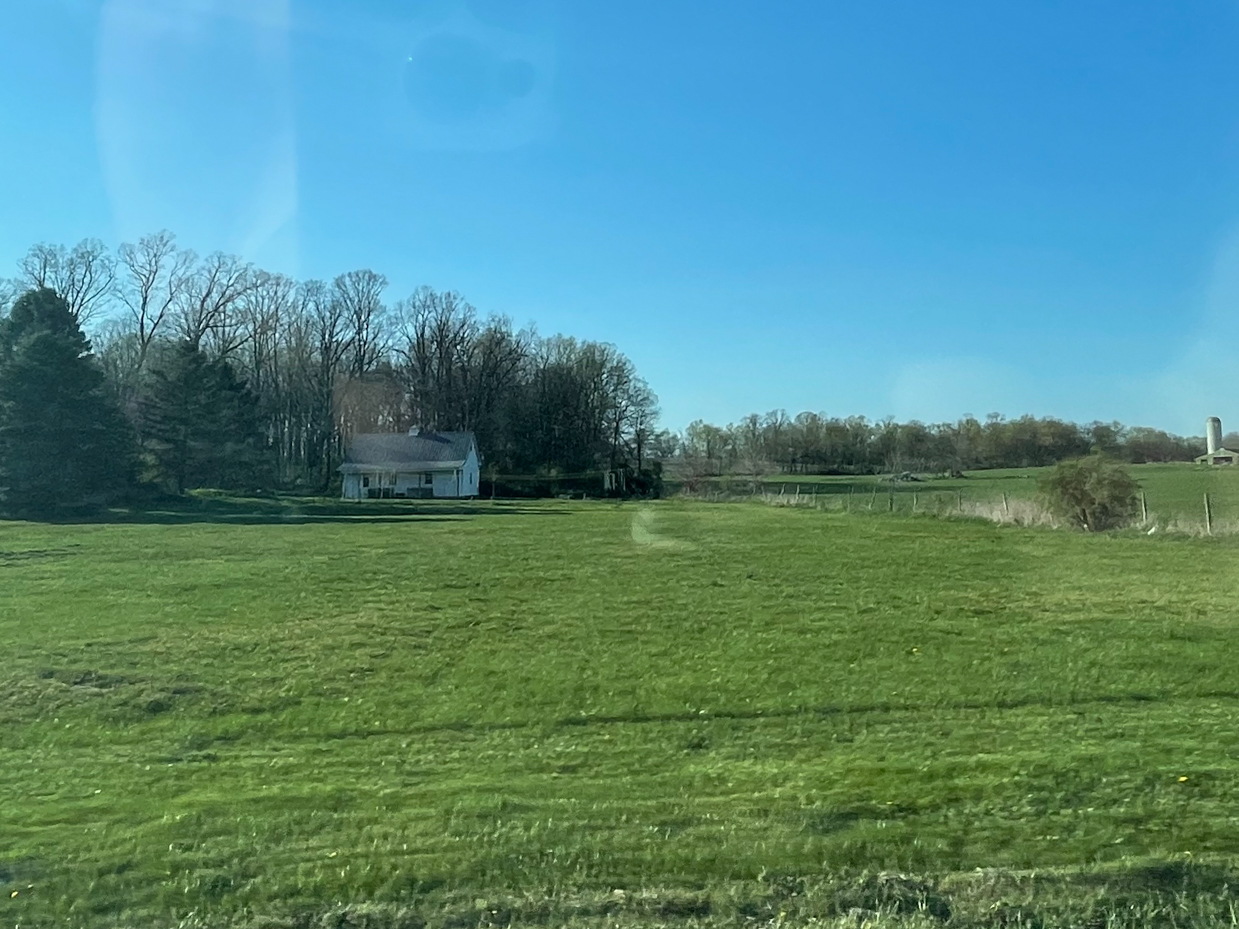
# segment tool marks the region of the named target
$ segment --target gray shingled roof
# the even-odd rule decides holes
[[[350,444],[341,469],[353,470],[360,467],[381,467],[387,469],[430,470],[459,467],[464,463],[475,440],[472,432],[424,432],[417,435],[402,433],[378,434],[361,434],[354,436]]]

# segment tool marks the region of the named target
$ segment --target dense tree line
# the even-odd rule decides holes
[[[40,244],[29,250],[15,279],[0,281],[0,317],[18,318],[17,308],[34,299],[41,306],[54,299],[77,333],[80,359],[122,415],[123,433],[132,438],[135,473],[172,491],[207,486],[247,489],[330,490],[348,438],[362,431],[475,430],[484,458],[484,476],[578,474],[606,469],[639,472],[648,466],[658,417],[657,398],[624,355],[611,345],[515,328],[505,316],[483,316],[455,292],[422,288],[402,300],[388,300],[388,280],[372,270],[349,271],[329,281],[295,281],[221,253],[200,257],[165,231],[122,246],[114,253],[92,239],[73,248]]]
[[[989,416],[936,424],[774,412],[721,427],[697,420],[678,436],[657,430],[658,400],[627,358],[610,345],[515,329],[504,316],[482,316],[458,294],[425,288],[389,303],[387,278],[371,270],[350,271],[329,281],[295,281],[220,253],[201,258],[163,231],[110,252],[99,242],[31,248],[14,279],[0,281],[0,502],[9,510],[36,511],[57,501],[99,499],[137,481],[175,491],[195,488],[331,490],[348,437],[369,431],[474,430],[485,458],[484,476],[501,480],[510,475],[595,475],[602,469],[640,475],[654,462],[674,458],[686,474],[845,473],[944,471],[1047,465],[1099,451],[1130,462],[1186,461],[1203,452],[1203,440],[1114,423],[1075,424],[1051,418]],[[39,484],[36,476],[54,473],[58,491]]]
[[[1188,461],[1205,452],[1203,439],[1178,437],[1156,429],[1098,422],[1082,425],[1051,418],[1022,417],[1010,420],[993,413],[983,421],[969,416],[953,423],[927,424],[918,422],[870,421],[862,417],[840,418],[805,412],[791,419],[783,410],[761,415],[753,414],[723,428],[696,420],[679,437],[674,451],[688,471],[699,474],[826,473],[866,473],[916,471],[959,471],[988,468],[1044,466],[1097,452],[1134,463]]]

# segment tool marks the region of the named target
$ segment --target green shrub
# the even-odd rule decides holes
[[[1089,457],[1063,462],[1041,480],[1040,486],[1050,510],[1080,528],[1090,531],[1101,531],[1125,525],[1137,512],[1139,487],[1124,464],[1093,454]]]

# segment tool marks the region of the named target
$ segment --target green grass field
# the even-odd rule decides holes
[[[759,483],[766,492],[792,494],[799,487],[803,495],[816,493],[833,500],[851,494],[857,507],[866,507],[874,490],[879,494],[874,507],[880,510],[890,492],[895,493],[897,510],[910,510],[914,493],[925,508],[932,509],[936,505],[946,509],[961,495],[966,502],[1000,501],[1004,492],[1013,499],[1033,497],[1037,492],[1037,478],[1052,469],[1046,468],[1026,468],[969,472],[963,479],[932,478],[917,482],[889,483],[884,476],[821,476],[767,475]],[[1151,518],[1189,523],[1204,522],[1203,499],[1205,492],[1210,495],[1214,516],[1218,523],[1239,525],[1239,469],[1198,467],[1191,464],[1150,464],[1132,466],[1130,470],[1144,491]],[[754,484],[748,479],[732,479],[730,485],[747,490]]]
[[[195,508],[78,525],[0,524],[0,925],[244,925],[256,927],[693,924],[798,925],[833,919],[859,926],[854,908],[890,910],[889,921],[941,923],[951,906],[949,925],[1118,925],[1123,920],[1229,925],[1239,865],[1239,665],[1232,652],[1239,601],[1239,539],[1073,533],[998,527],[981,521],[834,513],[744,504],[553,502],[443,505],[204,500]],[[876,874],[883,869],[922,875],[924,885]],[[1148,470],[1180,493],[1175,470]]]

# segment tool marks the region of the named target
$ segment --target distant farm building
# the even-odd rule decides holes
[[[363,434],[353,437],[341,466],[343,499],[356,500],[380,498],[457,498],[478,496],[480,458],[473,432],[422,432],[411,430],[407,433]]]
[[[1209,417],[1206,421],[1206,439],[1207,451],[1205,455],[1200,456],[1195,459],[1196,464],[1202,464],[1222,466],[1232,466],[1239,465],[1239,453],[1222,447],[1222,429],[1220,417]]]

